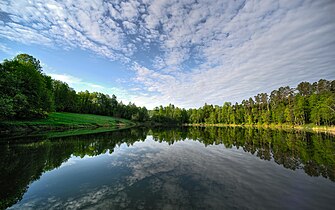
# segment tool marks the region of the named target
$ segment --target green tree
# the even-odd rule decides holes
[[[49,112],[53,110],[53,102],[52,95],[51,78],[43,74],[42,75],[42,70],[38,60],[33,57],[26,54],[20,54],[12,60],[6,60],[1,64],[0,75],[0,84],[1,90],[0,103],[9,103],[5,106],[3,106],[2,111],[1,118],[29,118],[44,117]]]

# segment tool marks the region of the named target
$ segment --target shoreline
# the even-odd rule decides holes
[[[32,123],[32,121],[28,121],[25,123],[17,123],[14,121],[12,122],[0,122],[0,137],[17,133],[27,133],[27,134],[31,133],[46,132],[50,131],[59,132],[89,130],[91,130],[93,134],[95,130],[120,130],[139,126],[154,127],[183,127],[181,126],[190,127],[234,127],[251,128],[255,128],[259,129],[261,128],[277,130],[294,131],[303,131],[321,133],[325,133],[335,135],[335,126],[317,126],[309,124],[303,126],[299,125],[277,124],[215,124],[200,123],[186,124],[154,124],[146,122],[144,123],[139,123],[128,121],[127,123],[123,122],[118,122],[114,124],[101,124],[92,122],[91,124],[82,124],[78,123],[68,124],[44,124]]]
[[[18,132],[24,133],[22,132],[34,132],[53,131],[57,131],[61,132],[64,131],[79,130],[92,129],[92,130],[96,129],[100,129],[102,128],[119,130],[127,128],[131,128],[137,126],[137,124],[131,125],[122,124],[118,124],[110,126],[100,125],[87,125],[83,124],[71,125],[51,125],[53,126],[47,125],[15,125],[7,124],[3,123],[2,125],[0,122],[0,134],[4,135],[6,134],[10,134]]]
[[[245,125],[239,124],[216,124],[198,123],[195,123],[191,124],[183,124],[183,126],[192,127],[233,127],[254,128],[258,128],[275,129],[280,130],[278,129],[285,130],[295,130],[312,132],[321,133],[327,133],[333,135],[335,135],[335,126],[317,126],[308,124],[303,126],[299,125],[277,124],[243,124]]]

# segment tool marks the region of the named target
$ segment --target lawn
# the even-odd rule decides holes
[[[135,123],[129,120],[118,118],[106,116],[87,114],[68,113],[62,112],[55,112],[50,114],[47,118],[43,119],[33,120],[20,120],[6,121],[0,122],[0,127],[10,128],[11,127],[19,127],[42,128],[41,131],[44,128],[50,129],[55,128],[73,128],[108,127],[127,127],[135,125]]]

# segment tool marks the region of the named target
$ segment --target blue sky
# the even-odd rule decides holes
[[[77,91],[88,90],[114,94],[125,103],[132,102],[150,108],[171,103],[184,108],[201,106],[205,103],[222,105],[224,101],[238,102],[262,92],[268,92],[281,86],[295,86],[302,81],[314,82],[320,79],[335,79],[335,1],[331,0],[308,1],[302,0],[257,0],[253,1],[207,0],[83,0],[79,1],[69,0],[29,0],[11,1],[2,0],[0,4],[0,59],[11,58],[20,53],[31,54],[42,62],[44,72],[55,78],[66,82]]]

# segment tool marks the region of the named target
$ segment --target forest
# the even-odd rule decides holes
[[[50,112],[67,112],[102,115],[123,118],[131,120],[143,122],[149,120],[148,112],[145,107],[137,107],[133,102],[126,105],[118,101],[115,95],[110,96],[106,94],[95,92],[90,93],[89,91],[81,92],[77,92],[66,83],[53,79],[49,76],[43,73],[40,61],[30,55],[25,54],[21,54],[10,60],[4,60],[0,65],[0,119],[34,119],[47,117]]]
[[[335,80],[329,81],[322,79],[315,83],[302,82],[294,88],[288,86],[273,90],[270,94],[262,93],[238,103],[224,102],[222,106],[206,104],[202,107],[195,109],[186,109],[177,107],[172,104],[165,106],[160,106],[150,111],[145,107],[138,107],[134,103],[124,104],[117,100],[117,96],[96,92],[77,92],[66,83],[54,79],[43,73],[40,61],[30,55],[20,54],[12,59],[5,59],[0,65],[0,120],[46,118],[50,112],[68,112],[103,115],[123,118],[139,122],[150,122],[163,125],[200,124],[279,124],[302,125],[310,124],[331,126],[335,124]]]
[[[250,125],[261,124],[279,124],[300,125],[313,124],[318,126],[323,125],[331,126],[335,124],[335,80],[329,81],[321,79],[319,81],[312,84],[308,82],[302,82],[295,88],[285,87],[281,87],[277,90],[273,90],[269,95],[266,93],[260,93],[251,98],[244,100],[240,103],[233,104],[229,102],[224,102],[222,106],[205,104],[204,106],[197,109],[181,109],[171,104],[165,107],[157,107],[153,110],[152,119],[161,122],[187,123],[194,124],[246,124]]]

